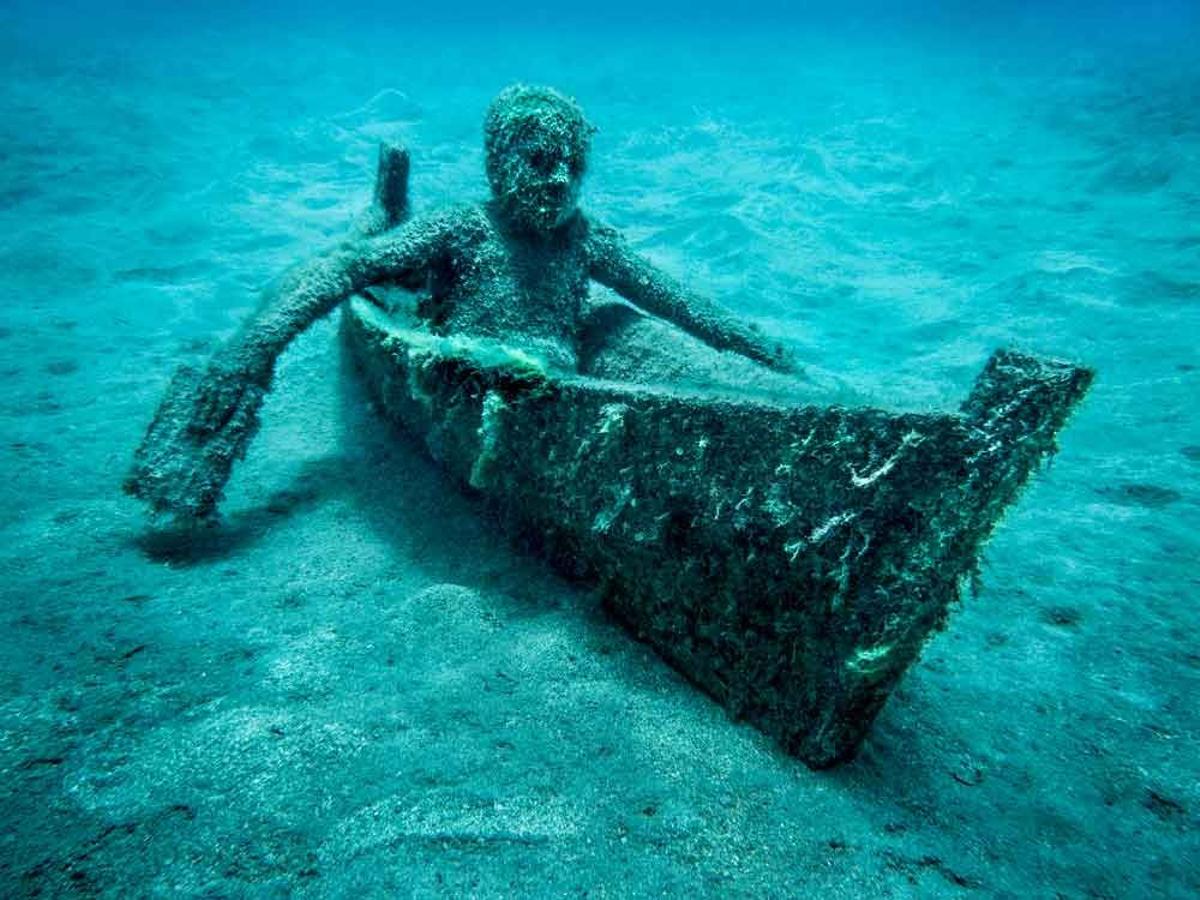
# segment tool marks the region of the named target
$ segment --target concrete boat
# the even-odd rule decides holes
[[[696,685],[814,768],[851,759],[893,688],[933,633],[943,628],[964,584],[976,574],[982,546],[1030,476],[1056,448],[1056,435],[1093,380],[1089,369],[1006,350],[992,355],[959,412],[905,413],[845,405],[793,405],[678,387],[625,383],[550,371],[522,353],[497,343],[431,334],[403,301],[398,311],[359,296],[343,307],[343,341],[383,414],[420,440],[455,482],[484,498],[503,526],[569,577],[596,585],[608,610]]]

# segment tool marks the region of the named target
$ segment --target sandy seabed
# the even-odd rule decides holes
[[[0,892],[6,895],[731,896],[1188,896],[1200,891],[1197,594],[1200,589],[1200,430],[1195,413],[1200,377],[1200,61],[1183,46],[1082,47],[1047,54],[942,35],[646,35],[622,38],[372,30],[369,44],[340,30],[150,29],[68,38],[7,24],[0,56],[0,618]],[[254,304],[260,285],[338,236],[368,200],[376,142],[402,138],[414,151],[414,200],[419,210],[484,193],[479,123],[490,96],[514,79],[552,83],[577,96],[599,128],[586,202],[659,263],[785,341],[802,358],[890,406],[953,408],[993,348],[1008,345],[1084,361],[1101,373],[1091,397],[1063,436],[1061,454],[1004,521],[987,553],[982,592],[968,601],[900,686],[856,763],[814,774],[701,695],[601,614],[592,597],[519,554],[410,442],[377,420],[339,356],[332,322],[313,328],[284,356],[261,436],[233,480],[221,529],[187,542],[150,528],[119,482],[173,366],[201,360]]]

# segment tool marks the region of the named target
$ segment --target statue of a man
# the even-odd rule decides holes
[[[359,234],[327,253],[290,271],[199,377],[176,379],[137,456],[127,489],[160,510],[200,519],[213,513],[233,461],[242,454],[257,425],[258,407],[271,382],[276,360],[295,337],[352,295],[383,282],[419,287],[429,295],[421,307],[432,330],[496,337],[558,368],[576,370],[589,281],[604,284],[643,311],[666,320],[717,349],[728,350],[785,372],[791,367],[782,350],[708,300],[686,290],[628,247],[617,231],[586,214],[578,205],[593,130],[575,101],[552,89],[519,85],[506,88],[491,104],[485,122],[486,166],[491,198],[412,220],[377,235]]]

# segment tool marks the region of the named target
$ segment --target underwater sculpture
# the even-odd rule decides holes
[[[422,311],[432,331],[504,338],[554,366],[575,371],[585,331],[592,346],[603,339],[593,318],[590,329],[585,319],[589,279],[605,284],[647,312],[666,319],[718,350],[729,350],[785,371],[792,368],[783,351],[709,301],[686,290],[629,249],[616,231],[584,215],[577,205],[593,129],[574,101],[550,89],[514,85],[500,94],[490,107],[485,124],[486,167],[492,194],[490,200],[407,222],[403,228],[388,231],[406,215],[407,156],[401,151],[383,155],[374,206],[348,239],[333,250],[288,272],[242,329],[201,372],[179,371],[137,456],[127,489],[159,511],[200,519],[213,514],[232,466],[254,433],[263,396],[269,388],[275,362],[293,338],[348,297],[369,286],[387,283],[428,289]]]
[[[573,101],[547,89],[514,87],[495,100],[484,128],[491,201],[406,223],[408,156],[384,150],[373,208],[354,235],[334,251],[289,273],[275,295],[203,373],[179,373],[137,453],[127,489],[157,510],[192,517],[212,516],[231,467],[253,435],[276,358],[298,332],[345,300],[342,338],[384,413],[418,436],[453,478],[485,497],[500,519],[567,574],[598,584],[607,607],[695,683],[815,768],[852,757],[894,685],[947,615],[997,521],[1040,462],[1055,449],[1055,435],[1091,383],[1089,370],[1006,351],[995,353],[958,414],[898,414],[876,409],[777,402],[798,380],[735,359],[728,350],[788,373],[795,368],[781,351],[712,304],[690,294],[632,253],[614,231],[588,218],[577,206],[591,129]],[[588,279],[594,279],[708,344],[705,348],[654,317],[621,305],[586,308]],[[735,384],[759,396],[729,397]]]

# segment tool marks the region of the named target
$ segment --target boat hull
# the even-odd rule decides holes
[[[465,344],[431,337],[357,298],[344,308],[343,341],[384,415],[418,437],[457,483],[484,496],[504,524],[566,575],[597,585],[608,609],[689,679],[814,768],[852,758],[895,684],[948,615],[999,517],[1040,462],[1055,449],[1055,435],[1091,382],[1088,370],[1008,352],[993,356],[960,414],[919,414],[834,406],[788,406],[548,374],[519,359],[475,352]]]

